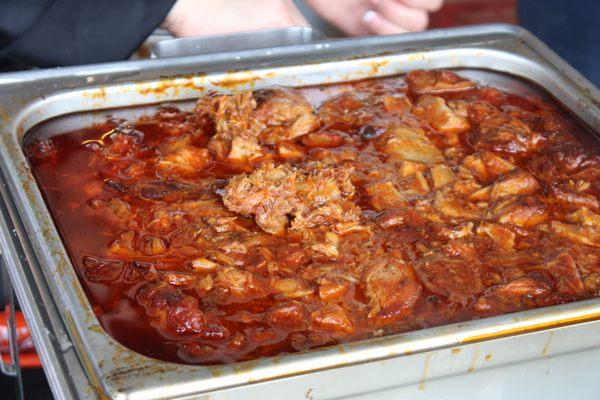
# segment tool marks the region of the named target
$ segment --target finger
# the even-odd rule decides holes
[[[407,6],[413,8],[422,9],[426,10],[430,12],[435,12],[440,10],[443,4],[444,0],[396,0],[401,3]]]
[[[380,35],[384,35],[405,33],[409,30],[392,22],[373,10],[369,10],[364,14],[363,19],[363,23],[374,33]]]
[[[425,10],[412,8],[405,5],[395,0],[370,0],[379,14],[390,21],[411,31],[418,31],[426,29],[429,22],[429,18],[428,14]]]

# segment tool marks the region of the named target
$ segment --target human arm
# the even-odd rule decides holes
[[[170,31],[177,37],[187,36],[210,35],[269,28],[280,28],[309,25],[291,0],[178,0],[163,22],[162,27]]]
[[[225,33],[257,29],[303,25],[307,24],[291,0],[107,0],[100,1],[81,0],[0,0],[0,63],[14,61],[17,65],[47,67],[96,63],[127,59],[159,25],[167,29],[177,36],[188,36]]]
[[[326,1],[318,0],[306,0],[316,13],[345,33],[351,35],[390,34],[423,30],[427,27],[429,20],[429,13],[439,10],[444,0],[330,0]]]

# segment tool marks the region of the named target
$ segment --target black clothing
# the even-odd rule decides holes
[[[27,65],[45,67],[86,64],[127,59],[164,19],[176,0],[0,0],[0,69],[20,69]]]

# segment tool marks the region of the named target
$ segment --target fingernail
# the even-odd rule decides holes
[[[372,10],[368,10],[363,16],[362,18],[363,22],[368,23],[369,23],[375,20],[377,16],[376,17],[376,12]]]

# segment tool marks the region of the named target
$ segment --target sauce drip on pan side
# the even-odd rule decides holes
[[[278,88],[232,95],[211,94],[199,100],[195,111],[185,112],[172,105],[162,105],[154,116],[136,121],[109,120],[99,125],[29,142],[26,149],[32,168],[90,301],[104,329],[123,345],[150,357],[182,363],[211,364],[235,362],[600,296],[600,159],[596,143],[583,142],[586,131],[547,99],[524,97],[481,86],[447,71],[415,71],[406,76],[295,90]]]

